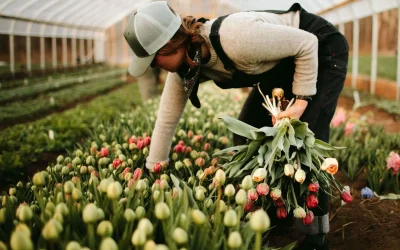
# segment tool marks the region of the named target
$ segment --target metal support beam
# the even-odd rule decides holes
[[[56,37],[52,37],[52,65],[54,70],[58,69],[57,68],[57,46]]]
[[[76,61],[77,58],[75,57],[77,56],[76,49],[76,38],[71,38],[71,42],[72,56],[71,60],[72,64],[72,66],[76,67],[77,64]]]
[[[80,53],[80,63],[81,65],[84,64],[85,59],[84,46],[84,39],[80,39],[79,42],[80,40],[80,47],[79,45]]]
[[[40,66],[43,71],[45,70],[45,39],[42,35],[40,38]]]
[[[63,62],[63,66],[65,69],[68,65],[67,49],[67,38],[63,37],[62,40],[62,54]]]
[[[15,35],[11,34],[9,36],[9,40],[10,56],[10,71],[13,75],[15,72],[15,58],[14,41],[14,36]]]
[[[32,67],[31,66],[31,38],[28,34],[26,37],[26,49],[27,65],[27,71],[30,72],[31,72]]]
[[[372,9],[374,13],[372,16],[372,52],[371,69],[370,88],[370,92],[371,94],[375,94],[376,89],[377,69],[378,49],[378,44],[379,26],[379,22],[378,15],[375,10],[373,1],[371,0],[370,0],[370,4]]]
[[[358,76],[358,72],[359,56],[359,20],[357,19],[353,21],[353,51],[352,74],[352,88],[355,89],[356,87],[357,80]]]

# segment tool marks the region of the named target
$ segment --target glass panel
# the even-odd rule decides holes
[[[6,7],[2,12],[2,14],[7,15],[15,15],[19,13],[19,12],[24,6],[28,2],[25,0],[15,0]]]
[[[8,34],[9,32],[10,27],[11,23],[11,20],[10,19],[0,18],[0,33],[3,34]]]
[[[21,35],[26,36],[27,32],[27,22],[20,21],[16,21],[15,24],[14,29],[14,33],[17,35]]]

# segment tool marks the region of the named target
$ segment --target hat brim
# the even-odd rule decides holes
[[[128,69],[129,74],[130,74],[135,77],[139,77],[143,75],[149,67],[154,58],[156,54],[157,53],[155,53],[151,55],[146,57],[138,57],[134,54],[131,62]]]

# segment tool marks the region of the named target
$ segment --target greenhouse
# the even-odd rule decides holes
[[[83,0],[0,0],[0,250],[67,249],[133,249],[137,250],[192,249],[272,249],[398,249],[400,230],[400,28],[400,0]]]

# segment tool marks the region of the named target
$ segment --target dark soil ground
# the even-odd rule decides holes
[[[400,200],[378,200],[380,198],[362,199],[360,193],[362,188],[367,185],[365,176],[361,175],[356,182],[352,183],[340,171],[334,176],[344,185],[349,185],[354,198],[353,202],[342,206],[340,200],[331,200],[330,209],[330,233],[327,235],[331,250],[350,250],[354,249],[367,250],[396,250],[400,249]],[[383,126],[387,132],[400,133],[400,122],[397,121],[398,118],[370,105],[356,109],[356,115],[374,114],[367,120],[372,124],[378,124]],[[297,233],[293,231],[277,236],[269,236],[270,246],[277,246],[281,247],[289,243],[297,240],[301,240],[304,235]],[[340,97],[338,106],[350,111],[353,106],[353,102],[351,98]]]

